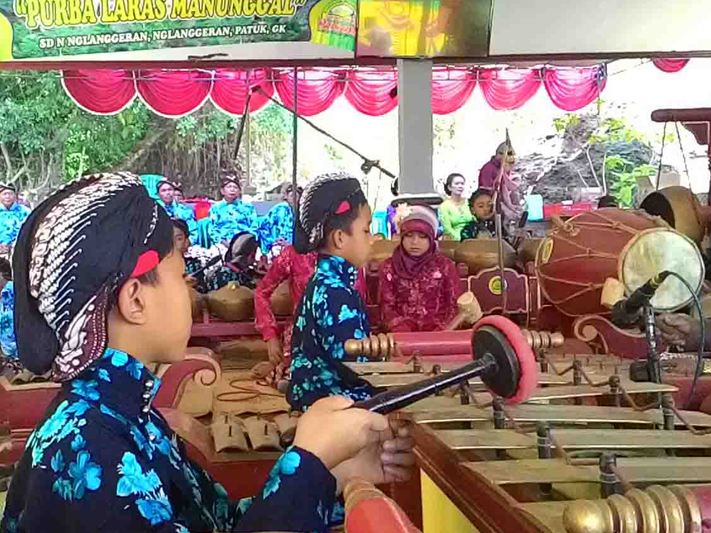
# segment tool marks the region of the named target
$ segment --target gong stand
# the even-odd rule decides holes
[[[499,273],[501,280],[502,315],[506,317],[508,296],[506,284],[503,248],[503,225],[504,221],[503,214],[503,210],[499,201],[504,183],[504,176],[510,151],[512,147],[507,128],[506,133],[506,147],[503,158],[494,187],[494,195],[493,200],[495,215],[495,224],[497,244]]]
[[[652,121],[660,123],[673,122],[681,122],[683,126],[693,134],[699,144],[707,146],[707,155],[709,163],[709,170],[711,175],[711,108],[690,108],[688,109],[661,109],[653,111],[651,116]],[[707,205],[711,207],[711,182],[710,180],[709,193]]]
[[[648,301],[643,308],[643,313],[645,325],[645,331],[648,348],[647,353],[647,359],[646,363],[649,376],[649,380],[655,383],[662,383],[661,376],[660,357],[657,344],[657,330],[655,314],[652,305]]]
[[[645,362],[635,361],[630,365],[629,376],[632,381],[639,382],[651,382],[661,384],[661,363],[657,340],[657,329],[654,309],[648,300],[643,307],[642,311],[647,349],[647,356]]]

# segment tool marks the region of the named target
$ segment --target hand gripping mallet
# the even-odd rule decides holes
[[[474,361],[456,370],[384,392],[364,401],[357,402],[351,407],[364,409],[382,414],[389,414],[435,394],[440,391],[479,376],[492,394],[504,398],[507,404],[516,404],[527,400],[535,389],[538,379],[538,367],[535,356],[521,329],[511,321],[501,316],[488,316],[478,321],[473,329],[472,340],[472,352]],[[283,445],[288,445],[294,440],[295,430],[284,433],[281,440]]]

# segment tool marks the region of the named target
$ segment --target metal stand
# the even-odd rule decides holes
[[[647,368],[650,381],[661,384],[661,374],[660,359],[657,344],[657,331],[654,310],[648,302],[644,307],[643,312],[644,316],[646,340],[648,345],[647,356]]]
[[[600,458],[599,464],[600,472],[600,483],[601,497],[604,499],[616,494],[622,494],[622,490],[617,475],[616,471],[617,464],[615,455],[611,453],[603,453]]]

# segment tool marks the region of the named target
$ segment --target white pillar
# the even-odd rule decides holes
[[[399,181],[399,194],[430,193],[434,192],[433,167],[433,127],[432,104],[432,72],[433,62],[429,60],[398,60],[399,138],[399,160],[400,164]]]

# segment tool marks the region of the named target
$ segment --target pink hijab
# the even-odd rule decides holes
[[[421,257],[413,257],[406,253],[401,243],[396,249],[393,254],[393,267],[396,275],[401,278],[409,280],[416,279],[435,258],[437,251],[437,243],[435,239],[436,229],[438,227],[436,215],[427,208],[419,206],[414,206],[412,211],[403,221],[401,225],[401,233],[403,240],[410,232],[419,232],[425,235],[429,238],[430,244],[429,249]]]

